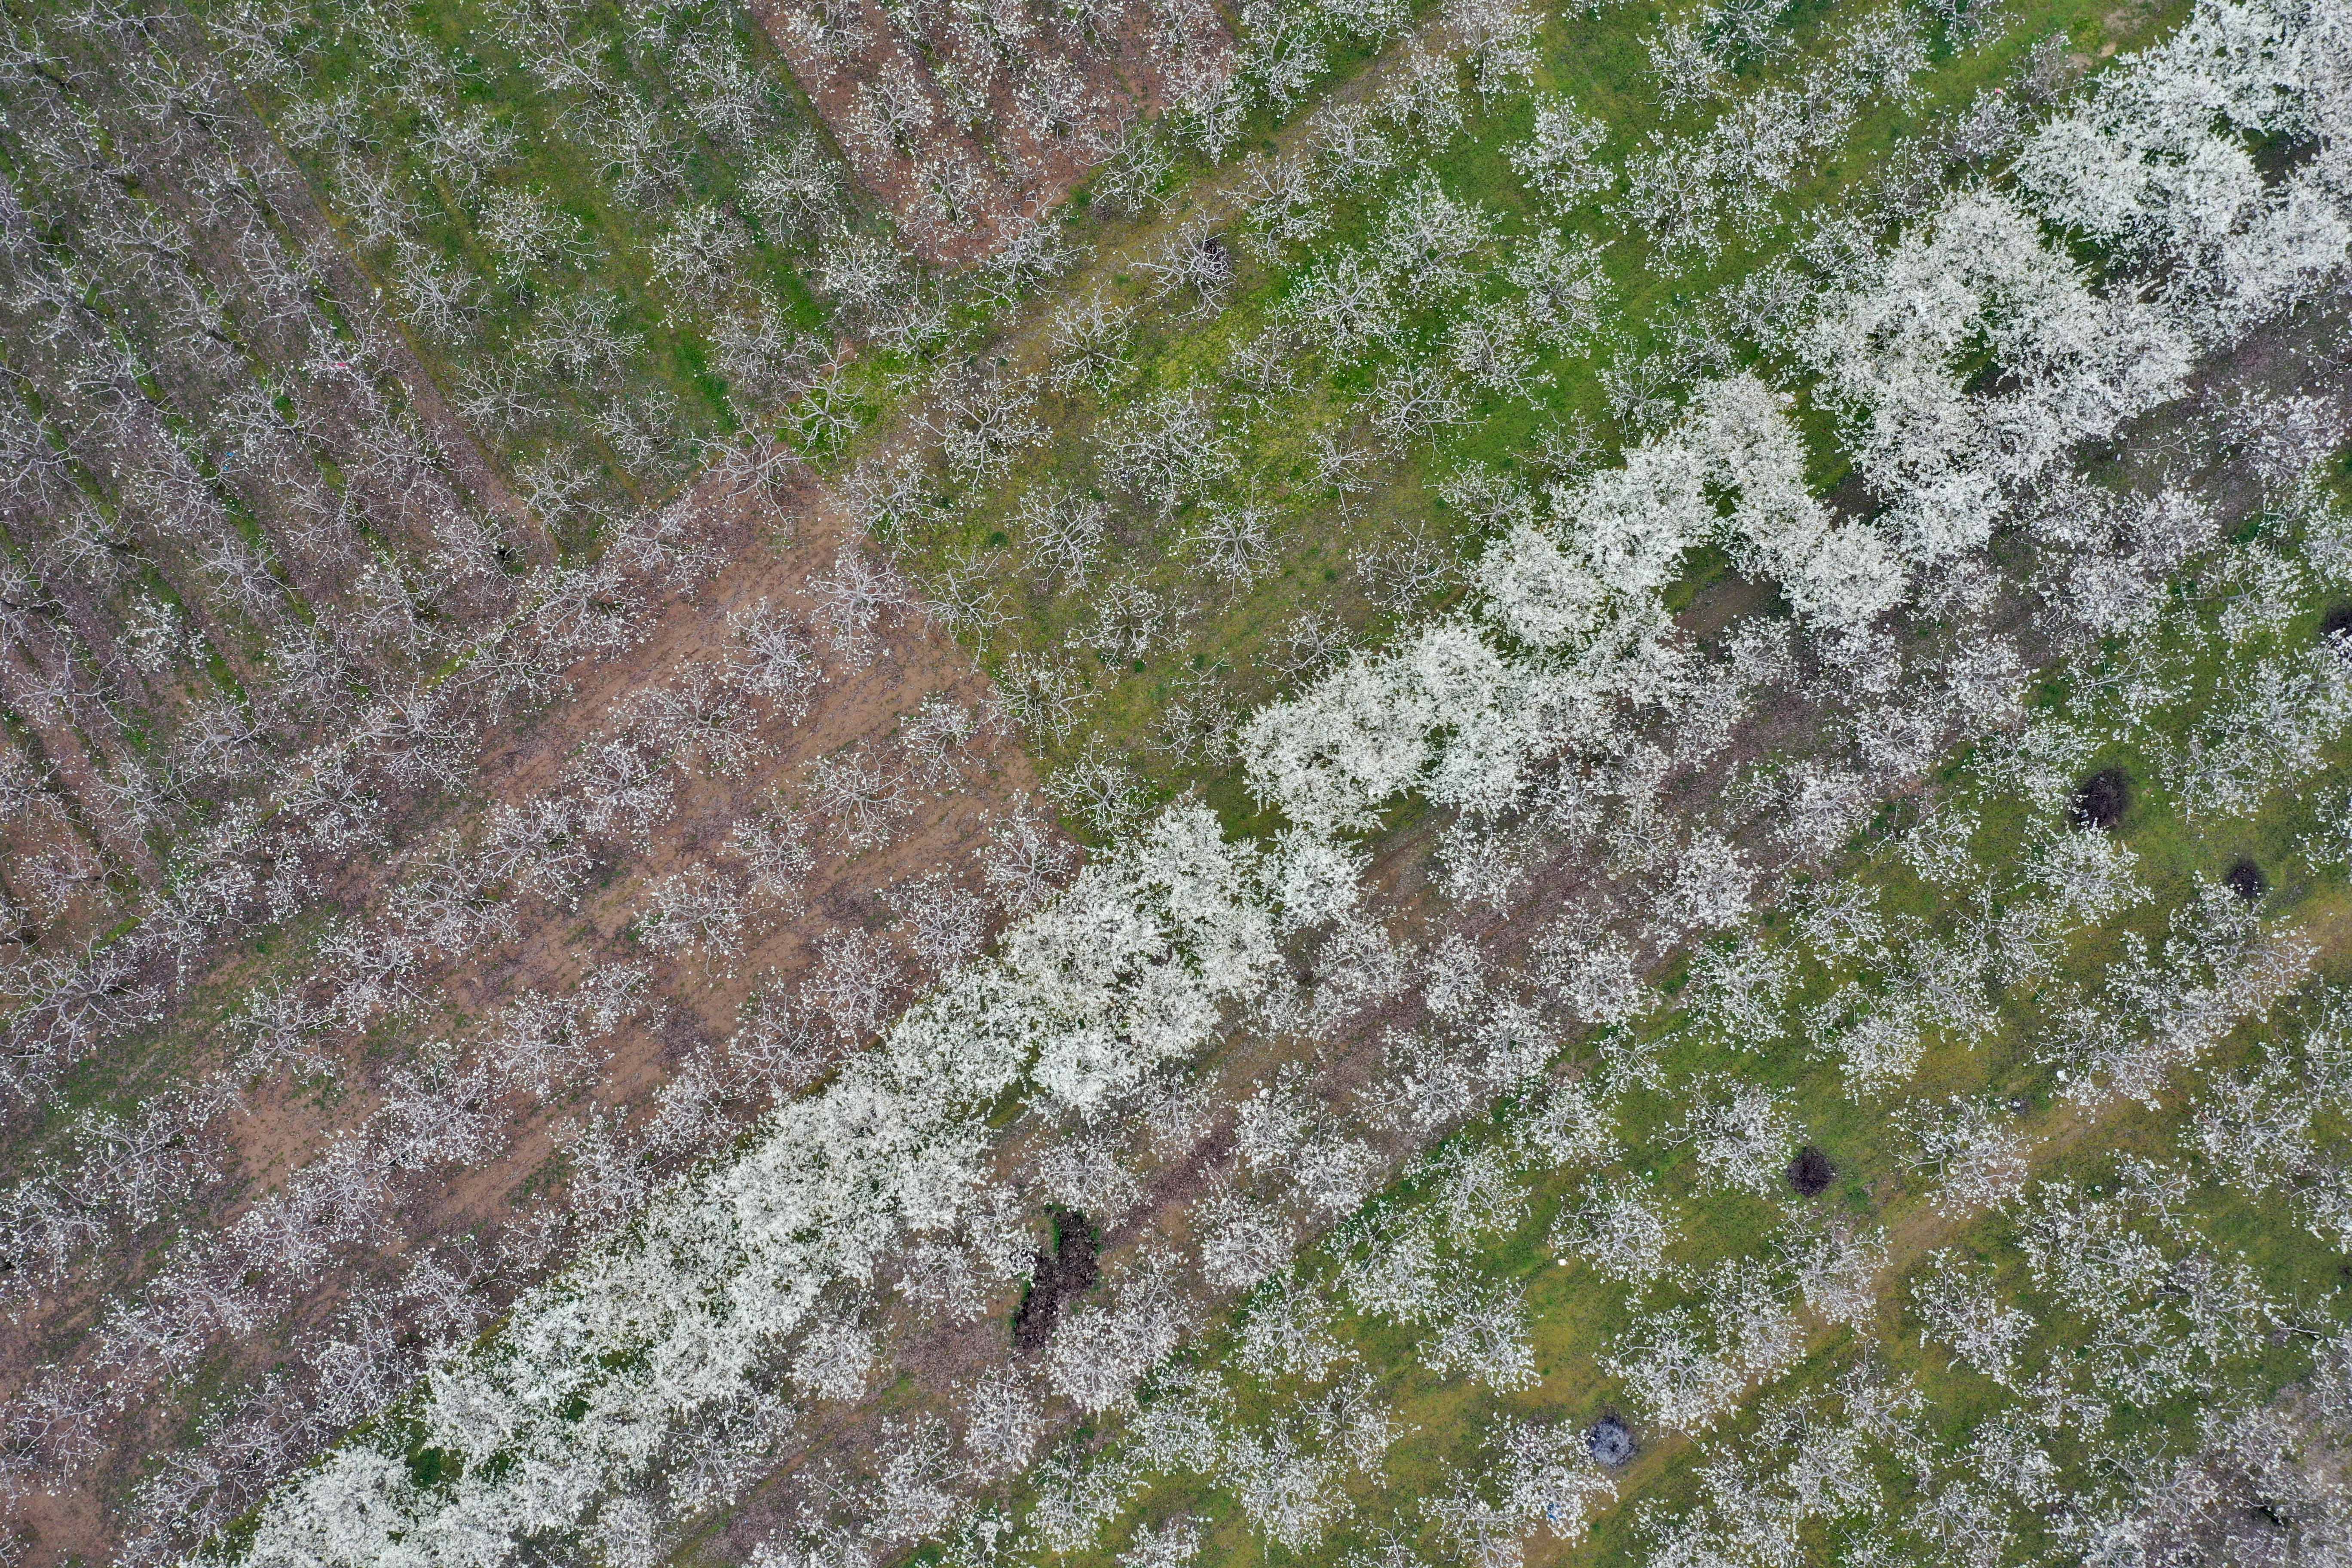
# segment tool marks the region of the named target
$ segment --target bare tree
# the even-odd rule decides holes
[[[817,967],[803,985],[803,995],[845,1044],[856,1044],[873,1036],[886,1020],[903,980],[898,958],[885,939],[855,931],[842,931],[820,943]]]
[[[982,869],[988,890],[1008,915],[1016,917],[1030,912],[1057,890],[1073,868],[1077,853],[1073,846],[1055,837],[1048,820],[1034,810],[1018,810],[990,824],[990,846]]]
[[[844,851],[856,855],[890,843],[898,826],[915,809],[915,795],[905,774],[885,763],[880,747],[870,742],[861,742],[814,760],[808,766],[809,787],[815,810],[829,819]]]
[[[814,863],[808,846],[806,822],[773,795],[767,804],[731,827],[726,851],[744,865],[747,892],[789,914],[802,909],[803,884]]]
[[[667,953],[698,949],[707,974],[716,963],[719,973],[732,973],[732,961],[740,952],[744,923],[740,889],[734,882],[704,868],[663,878],[648,889],[646,903],[635,924],[639,938],[652,952]]]
[[[892,568],[855,547],[844,546],[827,573],[810,578],[809,590],[817,602],[817,620],[833,651],[857,668],[868,665],[881,647],[877,636],[884,618],[902,616],[918,605],[911,590]]]

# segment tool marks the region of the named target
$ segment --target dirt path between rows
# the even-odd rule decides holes
[[[902,615],[865,668],[832,656],[804,720],[763,730],[774,750],[739,778],[691,776],[646,847],[610,847],[576,912],[550,909],[513,943],[452,961],[418,977],[429,1001],[425,1017],[342,1064],[357,1091],[326,1102],[288,1082],[267,1087],[226,1121],[238,1195],[207,1214],[200,1229],[220,1230],[377,1109],[386,1076],[431,1035],[489,1015],[524,990],[567,994],[589,964],[633,960],[654,970],[647,1016],[615,1034],[592,1087],[549,1103],[511,1099],[499,1109],[509,1152],[492,1161],[415,1185],[398,1205],[390,1237],[342,1262],[270,1329],[222,1350],[205,1381],[250,1377],[289,1355],[303,1334],[327,1326],[358,1281],[387,1279],[421,1244],[460,1236],[493,1237],[560,1197],[557,1127],[593,1110],[641,1115],[690,1051],[727,1037],[755,982],[787,993],[811,972],[829,934],[886,932],[896,918],[877,897],[884,889],[929,872],[971,875],[992,819],[1035,808],[1035,773],[999,731],[982,734],[955,779],[923,799],[884,848],[853,856],[830,847],[818,829],[797,912],[764,911],[730,964],[711,968],[687,953],[664,961],[635,951],[627,929],[648,882],[705,860],[762,798],[800,790],[813,758],[887,734],[928,697],[944,696],[980,714],[991,709],[991,688],[966,654],[919,614]],[[694,595],[665,606],[645,641],[624,656],[574,669],[572,696],[517,732],[490,738],[466,812],[434,826],[457,829],[494,805],[546,791],[576,748],[603,731],[616,710],[691,662],[724,657],[729,616],[765,601],[811,615],[808,577],[830,567],[848,535],[814,486],[784,502],[730,500],[731,558]],[[125,1519],[123,1488],[173,1437],[179,1401],[141,1402],[108,1432],[108,1449],[85,1484],[26,1515],[40,1532],[40,1563],[109,1552]],[[16,1387],[55,1364],[93,1323],[99,1303],[153,1273],[158,1255],[117,1249],[79,1271],[71,1291],[21,1306],[0,1332],[0,1378]],[[379,918],[394,889],[382,881],[355,901],[358,920]],[[727,1125],[705,1127],[704,1152],[724,1143]],[[730,1107],[737,1127],[759,1109],[747,1100]],[[893,1011],[923,972],[908,965]]]

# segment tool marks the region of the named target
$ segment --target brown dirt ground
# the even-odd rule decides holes
[[[803,913],[751,927],[732,973],[707,973],[691,957],[655,963],[654,999],[667,1005],[617,1033],[593,1093],[562,1103],[507,1105],[511,1150],[504,1158],[434,1182],[401,1209],[393,1242],[339,1268],[275,1330],[226,1350],[224,1370],[262,1371],[286,1354],[298,1329],[325,1321],[358,1277],[381,1275],[417,1243],[508,1222],[556,1150],[553,1125],[591,1102],[608,1108],[640,1106],[668,1079],[682,1045],[730,1033],[738,1005],[764,971],[790,984],[812,965],[815,942],[844,925],[876,926],[886,917],[873,893],[906,877],[973,863],[991,813],[1006,813],[1034,793],[1035,774],[1015,747],[983,737],[964,776],[925,801],[886,849],[845,858],[813,834],[818,861],[804,884]],[[624,847],[605,886],[584,898],[578,912],[551,907],[509,948],[424,977],[435,1003],[425,1019],[402,1032],[410,1047],[457,1015],[479,1019],[521,988],[568,990],[588,959],[620,956],[636,890],[717,842],[763,791],[791,780],[809,759],[863,738],[884,735],[927,694],[943,691],[975,708],[987,702],[987,684],[963,651],[919,616],[887,629],[885,652],[864,670],[843,669],[834,658],[803,721],[762,731],[777,749],[740,779],[688,777],[646,854]],[[648,637],[623,657],[572,671],[573,695],[523,732],[493,738],[474,795],[483,802],[520,798],[552,784],[571,750],[601,730],[615,703],[725,645],[727,614],[764,598],[806,609],[805,579],[830,563],[844,530],[812,491],[744,520],[746,542],[698,594],[667,605]],[[257,1097],[226,1128],[245,1194],[259,1195],[375,1108],[380,1094],[358,1091],[328,1107],[282,1089]],[[40,1536],[40,1562],[106,1551],[121,1522],[108,1509],[154,1445],[172,1441],[162,1426],[175,1402],[158,1398],[120,1426],[110,1452],[76,1493],[24,1512]],[[0,1332],[0,1381],[15,1387],[89,1324],[101,1299],[147,1272],[152,1259],[114,1255],[80,1270],[70,1292],[20,1308]],[[248,1204],[236,1201],[206,1217],[214,1226],[232,1223]],[[367,1063],[347,1062],[354,1081],[366,1082]]]

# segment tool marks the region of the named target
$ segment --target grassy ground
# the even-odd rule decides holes
[[[1691,136],[1714,117],[1703,105],[1669,112],[1657,104],[1643,44],[1662,14],[1645,6],[1549,18],[1530,92],[1465,93],[1458,132],[1401,141],[1399,165],[1370,188],[1332,197],[1328,225],[1310,240],[1258,253],[1224,182],[1194,174],[1200,191],[1149,224],[1076,224],[1097,252],[1056,290],[1062,300],[1097,297],[1133,311],[1130,341],[1102,385],[1045,392],[1033,415],[1042,435],[1002,479],[977,486],[940,475],[933,504],[905,529],[903,544],[927,581],[984,584],[1003,619],[982,639],[991,667],[1014,681],[1059,659],[1084,694],[1077,721],[1045,748],[1059,764],[1099,755],[1133,759],[1155,796],[1202,784],[1232,827],[1261,826],[1228,760],[1196,739],[1219,711],[1247,710],[1299,668],[1309,622],[1360,645],[1453,594],[1449,570],[1476,551],[1486,522],[1440,492],[1477,471],[1531,485],[1559,474],[1561,438],[1588,431],[1597,454],[1643,431],[1611,413],[1607,376],[1647,362],[1678,380],[1760,357],[1729,331],[1712,348],[1691,349],[1691,323],[1721,318],[1726,288],[1795,254],[1817,212],[1855,200],[1894,153],[2013,78],[2036,44],[2054,37],[2084,58],[2147,40],[2179,12],[2055,4],[2014,7],[1997,34],[1959,50],[1937,37],[1909,100],[1865,104],[1847,138],[1798,174],[1757,233],[1729,236],[1714,256],[1670,255],[1591,195],[1569,211],[1542,211],[1506,154],[1529,134],[1538,99],[1562,93],[1608,127],[1600,156],[1619,161],[1661,135]],[[1366,238],[1400,191],[1425,174],[1491,215],[1496,237],[1470,265],[1485,273],[1471,297],[1503,298],[1499,271],[1538,228],[1555,226],[1598,245],[1611,291],[1601,332],[1578,349],[1541,349],[1527,395],[1481,395],[1468,420],[1433,437],[1383,444],[1370,426],[1371,390],[1384,374],[1430,361],[1459,300],[1397,312],[1401,345],[1330,363],[1285,331],[1285,304],[1317,268]],[[1103,433],[1159,399],[1185,395],[1207,398],[1233,455],[1225,474],[1167,516],[1107,480],[1097,456]],[[1038,564],[1025,512],[1054,490],[1113,507],[1102,563],[1082,578]],[[1162,295],[1150,268],[1160,247],[1190,222],[1220,234],[1238,263],[1231,293],[1205,315]],[[1786,54],[1741,66],[1734,95],[1789,83],[1822,58],[1827,37],[1869,10],[1849,4],[1794,7],[1775,28]],[[1244,505],[1262,509],[1271,526],[1265,562],[1244,584],[1211,574],[1198,536],[1210,517]],[[1105,607],[1126,598],[1164,627],[1144,648],[1106,647]],[[1367,451],[1363,489],[1344,495],[1316,471],[1318,439]],[[1843,461],[1814,418],[1815,464],[1823,491],[1843,478]],[[1309,127],[1262,128],[1268,156],[1308,145]],[[1415,547],[1437,571],[1417,592],[1399,587]],[[1272,346],[1270,373],[1235,364],[1253,345]],[[1724,563],[1696,561],[1689,593]],[[1013,365],[1042,368],[1046,357],[1033,345]]]
[[[691,469],[703,447],[781,406],[835,352],[831,312],[806,279],[826,228],[875,233],[763,31],[742,8],[722,4],[560,9],[439,0],[414,6],[291,5],[267,17],[266,45],[233,55],[248,77],[268,77],[261,104],[371,269],[404,302],[427,361],[539,507],[569,523],[568,542],[585,547],[600,513],[659,500]],[[197,7],[225,44],[255,28],[252,7]],[[768,336],[770,366],[727,351],[729,333]],[[426,303],[440,289],[457,301],[446,311]]]
[[[2210,597],[2204,636],[2169,637],[2160,667],[2186,679],[2179,698],[2134,728],[2087,694],[2049,687],[2042,715],[2114,735],[2072,765],[2126,769],[2136,796],[2113,837],[2137,857],[2141,898],[2065,935],[2044,970],[1986,985],[1990,1026],[1974,1037],[1930,1024],[1916,1074],[1856,1095],[1803,1016],[1851,983],[1875,995],[1914,985],[1880,954],[1839,958],[1808,940],[1816,889],[1802,889],[1737,939],[1792,960],[1796,981],[1761,1049],[1729,1049],[1720,1021],[1675,978],[1676,999],[1617,1038],[1585,1039],[1561,1057],[1564,1074],[1613,1086],[1619,1158],[1560,1166],[1511,1153],[1526,1197],[1486,1234],[1439,1220],[1454,1279],[1523,1291],[1541,1381],[1503,1394],[1425,1365],[1431,1333],[1348,1309],[1342,1273],[1374,1235],[1444,1211],[1446,1173],[1483,1149],[1514,1150],[1540,1095],[1465,1130],[1244,1309],[1244,1316],[1286,1297],[1339,1307],[1331,1331],[1400,1435],[1376,1477],[1349,1482],[1350,1516],[1304,1555],[1268,1544],[1226,1487],[1185,1474],[1160,1477],[1075,1563],[1111,1562],[1137,1522],[1190,1514],[1207,1527],[1202,1560],[1233,1564],[1328,1561],[1401,1537],[1445,1562],[1457,1559],[1422,1506],[1478,1464],[1498,1421],[1528,1417],[1584,1427],[1608,1411],[1624,1411],[1643,1446],[1591,1531],[1538,1544],[1530,1561],[1637,1562],[1657,1545],[1649,1520],[1703,1517],[1709,1504],[1708,1469],[1740,1455],[1759,1477],[1841,1419],[1833,1389],[1865,1367],[1887,1387],[1916,1387],[1928,1471],[1878,1452],[1873,1472],[1897,1519],[1926,1500],[1926,1473],[1949,1479],[1983,1422],[2023,1401],[1928,1338],[1912,1288],[1943,1248],[1989,1268],[1993,1299],[2030,1310],[2037,1324],[2016,1348],[2020,1384],[2053,1371],[2103,1414],[2043,1435],[2059,1489],[2111,1498],[2127,1487],[2117,1457],[2196,1454],[2212,1407],[2268,1401],[2306,1372],[2311,1338],[2343,1327],[2345,1254],[2305,1226],[2272,1174],[2192,1141],[2196,1109],[2218,1080],[2298,1058],[2299,1040],[2336,1016],[2331,999],[2352,976],[2352,900],[2323,852],[2352,770],[2352,746],[2331,744],[2322,763],[2241,813],[2191,812],[2172,787],[2168,753],[2213,711],[2213,693],[2237,672],[2312,646],[2322,605],[2314,598],[2272,636],[2233,646],[2212,635]],[[1885,1237],[1874,1322],[1857,1329],[1806,1310],[1802,1352],[1702,1439],[1660,1432],[1607,1363],[1639,1311],[1693,1299],[1695,1283],[1727,1259],[1760,1259],[1786,1282],[1805,1237],[1838,1222]],[[2263,942],[2309,944],[2309,978],[2268,1021],[2242,1021],[2149,1100],[2084,1096],[2062,1049],[2072,1005],[2098,999],[2140,946],[2160,949],[2203,899],[2221,910],[2242,908],[2221,879],[2250,861],[2269,883],[2252,912]],[[2031,1279],[2019,1241],[2029,1216],[2046,1201],[2092,1203],[2134,1189],[2134,1160],[2179,1180],[2168,1219],[2136,1227],[2169,1258],[2244,1268],[2269,1305],[2179,1385],[2135,1398],[2095,1384],[2120,1363],[2116,1319],[2085,1312]],[[1821,887],[1859,889],[1891,930],[1934,941],[1983,930],[2028,903],[2021,857],[2069,836],[2049,791],[2021,792],[1999,742],[1952,763],[1929,807],[1891,811]],[[1696,1083],[1768,1084],[1791,1110],[1792,1138],[1825,1150],[1837,1174],[1819,1198],[1729,1190],[1704,1169],[1682,1134]],[[1957,1097],[1982,1106],[2027,1149],[2032,1195],[2001,1209],[1938,1207],[1939,1180],[1923,1165],[1917,1116]],[[1598,1179],[1603,1192],[1650,1192],[1673,1219],[1675,1280],[1642,1291],[1610,1279],[1551,1235]],[[1331,1378],[1258,1380],[1236,1368],[1241,1331],[1234,1321],[1202,1337],[1186,1359],[1234,1390],[1234,1431],[1255,1431],[1326,1389]],[[1805,1527],[1811,1560],[1830,1561],[1853,1541],[1858,1516]],[[2017,1541],[1987,1561],[2025,1561],[2060,1543],[2026,1507]],[[2341,1103],[2322,1103],[2310,1135],[2324,1149],[2350,1135]],[[2135,1027],[2108,998],[2097,1027],[2110,1040]],[[1123,1452],[1117,1419],[1081,1443]],[[1644,1056],[1657,1070],[1645,1083],[1623,1066]]]

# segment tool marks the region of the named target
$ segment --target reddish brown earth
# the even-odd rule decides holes
[[[224,1227],[381,1104],[386,1078],[428,1038],[462,1036],[521,990],[568,993],[592,963],[626,958],[652,968],[651,1008],[606,1041],[604,1065],[586,1091],[541,1102],[511,1094],[497,1107],[510,1143],[504,1157],[415,1185],[397,1208],[394,1234],[381,1246],[352,1255],[276,1324],[215,1354],[204,1381],[231,1386],[283,1361],[305,1330],[327,1323],[357,1279],[387,1279],[418,1245],[467,1233],[493,1235],[544,1207],[561,1212],[560,1126],[593,1110],[641,1112],[698,1044],[726,1039],[756,982],[789,990],[812,968],[819,941],[844,929],[886,932],[895,918],[877,895],[907,877],[975,867],[990,821],[1030,802],[1036,779],[1028,761],[997,731],[982,731],[954,781],[923,797],[887,846],[858,856],[842,854],[818,827],[797,913],[750,922],[739,958],[722,967],[683,953],[666,961],[637,949],[629,927],[646,883],[707,857],[756,802],[773,789],[792,796],[812,759],[857,741],[884,736],[927,696],[942,693],[985,713],[992,706],[987,681],[964,652],[916,612],[883,623],[879,655],[860,669],[816,647],[827,674],[803,721],[762,727],[773,751],[738,777],[687,776],[647,847],[609,846],[579,910],[526,918],[520,940],[443,964],[420,977],[428,1006],[389,1039],[379,1031],[341,1063],[353,1091],[330,1100],[289,1081],[265,1085],[222,1121],[235,1180],[204,1215],[178,1216],[194,1235]],[[618,704],[727,647],[727,616],[765,600],[808,612],[807,578],[831,566],[845,531],[813,485],[777,502],[710,487],[711,504],[728,495],[730,558],[698,592],[664,606],[648,637],[625,655],[571,671],[572,696],[520,731],[492,737],[465,812],[440,826],[460,827],[490,805],[547,791],[575,750],[602,732]],[[42,1563],[110,1554],[126,1521],[116,1510],[152,1454],[175,1446],[185,1406],[171,1389],[155,1389],[106,1432],[107,1450],[65,1497],[23,1499],[13,1511],[36,1532]],[[66,1290],[21,1302],[0,1328],[0,1383],[12,1394],[51,1365],[73,1360],[104,1302],[153,1274],[160,1255],[120,1246],[84,1263]],[[364,919],[382,910],[393,880],[378,870],[352,874],[376,885],[342,903]],[[730,1101],[697,1152],[718,1149],[760,1106]],[[891,1009],[903,1003],[923,971],[910,957]],[[221,978],[229,989],[251,960],[236,959]]]
[[[758,0],[753,8],[860,182],[887,205],[918,258],[950,266],[983,259],[1019,236],[1030,222],[1053,209],[1141,117],[1160,112],[1188,89],[1220,82],[1231,68],[1232,36],[1214,8],[1192,6],[1171,37],[1159,26],[1149,0],[1128,0],[1087,37],[1071,30],[1057,13],[1027,17],[1027,37],[989,47],[951,19],[918,37],[877,0],[820,5],[809,0]]]

